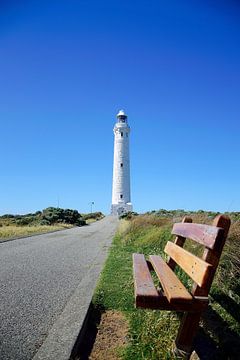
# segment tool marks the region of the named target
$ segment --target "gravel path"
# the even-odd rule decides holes
[[[47,337],[50,330],[67,305],[68,301],[83,280],[88,278],[88,273],[92,272],[95,267],[99,271],[107,255],[107,251],[117,227],[117,218],[109,216],[100,221],[85,227],[71,229],[49,234],[45,234],[7,242],[0,244],[0,359],[9,360],[27,360],[32,358]],[[83,299],[85,292],[92,293],[93,289],[83,289]]]

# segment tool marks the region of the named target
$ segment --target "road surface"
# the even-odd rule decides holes
[[[109,216],[86,227],[76,228],[0,243],[0,359],[7,360],[28,360],[32,359],[49,334],[50,329],[54,326],[71,299],[71,309],[74,305],[74,292],[78,289],[82,294],[76,298],[80,301],[88,293],[92,294],[93,289],[86,285],[91,271],[97,279],[98,274],[107,255],[107,251],[117,227],[117,218]],[[73,316],[77,317],[77,311]]]

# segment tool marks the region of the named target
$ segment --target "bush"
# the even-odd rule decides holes
[[[42,215],[41,224],[43,220],[44,221],[51,225],[55,223],[61,223],[70,224],[78,226],[82,226],[87,224],[86,223],[82,216],[77,210],[65,209],[50,207],[43,210]]]
[[[85,214],[83,215],[83,219],[86,220],[92,219],[99,220],[103,218],[104,216],[102,212],[93,212],[95,213],[91,213]]]
[[[30,216],[24,217],[26,216],[20,216],[22,217],[17,217],[15,221],[15,224],[19,226],[22,226],[31,225],[37,222],[36,221],[36,220],[34,216]]]
[[[43,226],[47,225],[47,226],[52,224],[48,221],[49,220],[43,219],[40,221],[40,225],[44,225]]]
[[[138,216],[138,213],[130,211],[128,212],[123,214],[119,216],[119,219],[124,219],[129,220],[133,218],[134,216]]]

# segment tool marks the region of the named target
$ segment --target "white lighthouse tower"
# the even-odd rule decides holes
[[[114,133],[114,152],[113,175],[112,196],[112,200],[111,213],[114,215],[120,215],[128,211],[132,211],[132,207],[130,193],[130,172],[129,149],[129,140],[130,128],[127,122],[127,116],[122,109],[117,115],[117,121],[113,129]]]

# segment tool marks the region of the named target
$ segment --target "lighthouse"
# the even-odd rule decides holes
[[[117,116],[117,121],[113,129],[114,133],[114,150],[113,173],[112,196],[112,200],[111,213],[114,215],[120,215],[129,211],[132,211],[132,208],[130,192],[130,170],[129,147],[129,140],[130,128],[127,121],[127,116],[123,110],[120,110]]]

